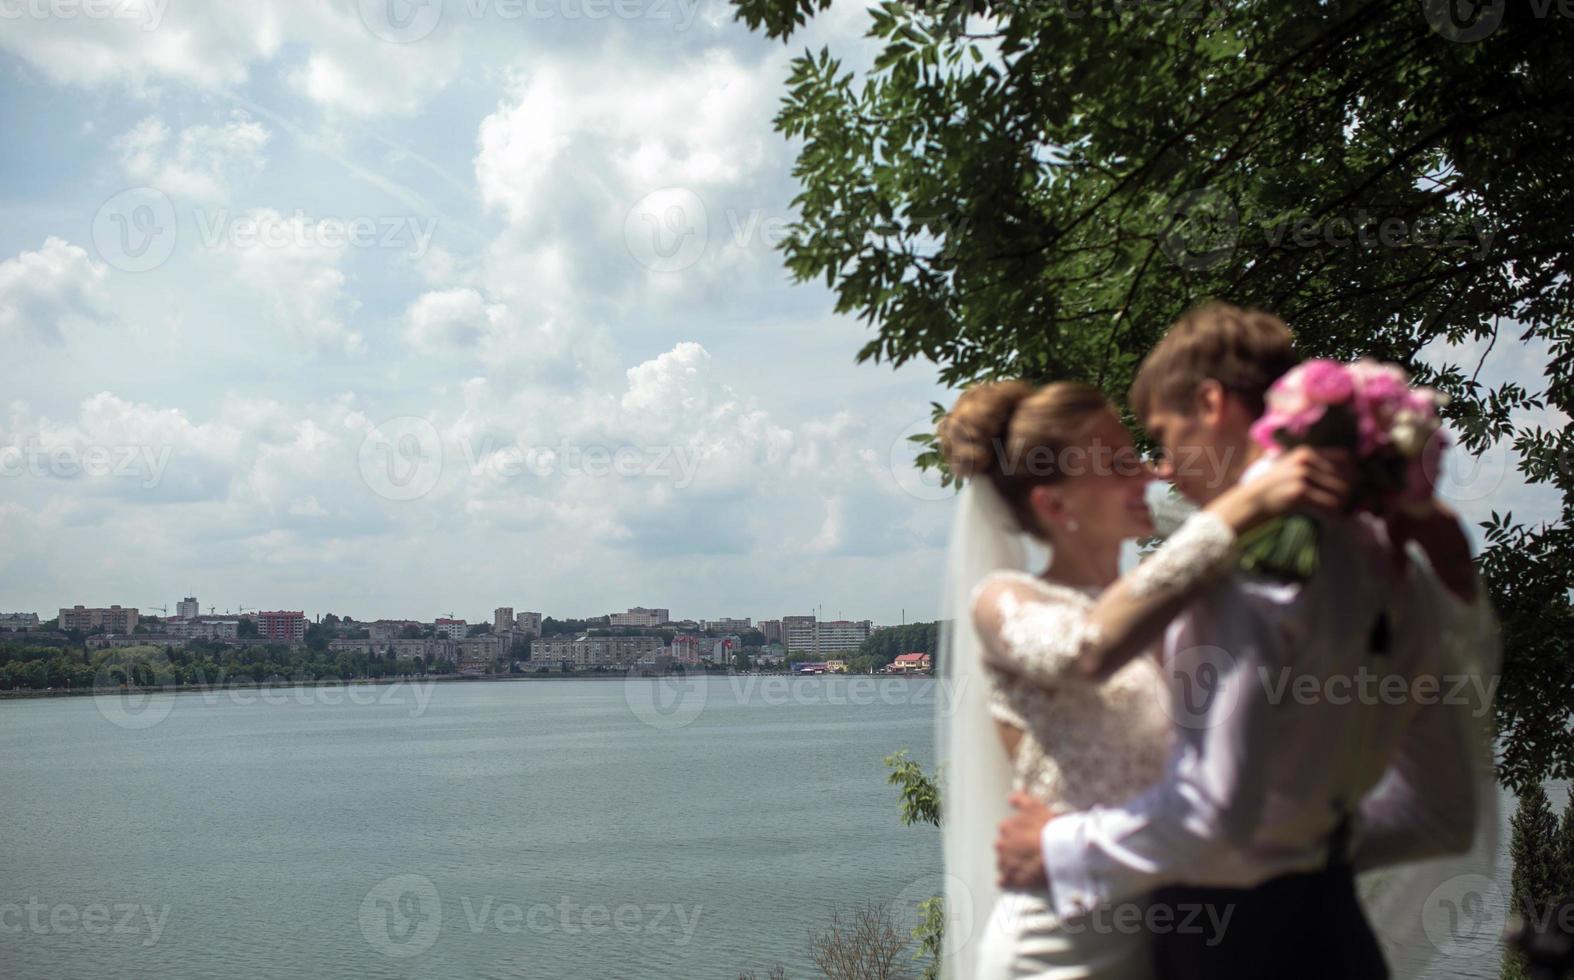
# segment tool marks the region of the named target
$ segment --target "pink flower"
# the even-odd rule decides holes
[[[1362,458],[1370,457],[1386,444],[1388,440],[1387,433],[1370,413],[1363,411],[1358,411],[1356,420],[1358,429],[1358,455]]]
[[[1355,451],[1360,459],[1378,462],[1380,472],[1401,475],[1403,485],[1395,487],[1387,477],[1365,488],[1365,492],[1419,499],[1431,495],[1446,437],[1440,431],[1440,407],[1447,397],[1427,387],[1412,387],[1403,368],[1365,358],[1347,365],[1324,359],[1309,360],[1286,374],[1267,393],[1264,415],[1251,426],[1250,437],[1270,455],[1279,454],[1287,443],[1300,443],[1334,405],[1351,414],[1355,428]]]
[[[1291,415],[1304,411],[1311,406],[1312,401],[1297,372],[1294,370],[1280,379],[1271,387],[1265,399],[1268,412],[1275,415]]]
[[[1350,365],[1349,372],[1355,386],[1357,411],[1364,416],[1373,415],[1382,429],[1386,430],[1399,410],[1409,404],[1412,396],[1405,373],[1395,365],[1379,363],[1371,359],[1362,359]]]
[[[1446,402],[1446,398],[1434,389],[1429,387],[1421,387],[1409,390],[1403,407],[1414,412],[1422,418],[1429,420],[1438,418],[1441,405]]]
[[[1299,375],[1306,394],[1310,400],[1323,405],[1338,404],[1349,400],[1356,389],[1353,381],[1345,366],[1331,360],[1315,359],[1304,363],[1292,372]]]
[[[1301,411],[1290,415],[1281,420],[1281,426],[1297,436],[1304,437],[1317,422],[1321,420],[1325,412],[1324,406],[1318,405],[1312,405]]]
[[[1271,454],[1282,450],[1283,445],[1275,436],[1281,432],[1298,439],[1304,438],[1309,431],[1323,416],[1325,409],[1319,405],[1309,405],[1302,410],[1291,413],[1271,411],[1262,416],[1250,428],[1250,437]]]
[[[1270,454],[1277,454],[1283,448],[1275,438],[1275,433],[1280,429],[1280,420],[1272,413],[1264,415],[1256,420],[1250,428],[1250,436],[1263,450]]]

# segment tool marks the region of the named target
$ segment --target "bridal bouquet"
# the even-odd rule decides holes
[[[1402,368],[1367,358],[1348,364],[1322,359],[1302,363],[1276,382],[1267,394],[1265,414],[1252,426],[1251,437],[1272,456],[1300,445],[1349,449],[1358,467],[1351,509],[1383,512],[1401,501],[1426,499],[1432,492],[1428,472],[1434,472],[1444,443],[1439,412],[1448,397],[1432,388],[1411,386]],[[1317,568],[1320,527],[1315,517],[1296,513],[1266,522],[1243,536],[1241,568],[1290,580],[1307,580]]]

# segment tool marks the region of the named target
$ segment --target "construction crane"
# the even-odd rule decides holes
[[[163,617],[167,618],[168,614],[167,610],[168,606],[158,606],[150,605],[143,608],[158,610]]]

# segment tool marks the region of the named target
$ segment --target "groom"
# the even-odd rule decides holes
[[[1002,886],[1025,889],[1048,888],[1056,914],[1064,919],[1153,895],[1147,920],[1153,927],[1159,977],[1216,980],[1270,976],[1358,980],[1388,976],[1381,951],[1355,894],[1356,869],[1468,850],[1475,828],[1473,751],[1457,707],[1416,697],[1374,699],[1358,695],[1361,675],[1443,678],[1439,625],[1446,599],[1437,583],[1403,557],[1399,537],[1415,537],[1437,573],[1464,602],[1478,594],[1462,529],[1453,515],[1435,503],[1403,523],[1351,517],[1325,523],[1318,571],[1304,584],[1276,583],[1237,574],[1221,582],[1178,617],[1165,634],[1163,658],[1175,681],[1174,742],[1165,777],[1148,791],[1119,805],[1059,815],[1025,794],[1013,795],[1014,814],[1001,825],[996,847]],[[1296,363],[1290,330],[1270,314],[1211,303],[1178,321],[1144,361],[1131,392],[1131,406],[1164,451],[1162,470],[1185,496],[1203,505],[1239,480],[1252,478],[1259,453],[1248,434],[1270,384]],[[1201,911],[1233,915],[1222,937],[1180,925]]]

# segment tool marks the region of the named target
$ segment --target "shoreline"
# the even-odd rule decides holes
[[[625,672],[600,672],[566,673],[550,671],[496,675],[412,675],[344,680],[335,678],[309,681],[247,682],[229,682],[222,684],[159,685],[141,687],[86,688],[49,690],[0,690],[0,701],[41,699],[61,697],[88,697],[112,693],[116,694],[205,693],[241,690],[284,690],[307,688],[392,685],[426,682],[500,682],[582,680],[617,681],[626,680],[630,675]],[[636,675],[655,679],[674,676],[721,677],[747,676],[800,678],[811,677],[906,679],[913,677],[930,678],[931,674],[866,674],[808,675],[780,672],[734,674],[730,672],[703,672],[690,675],[664,674]]]

